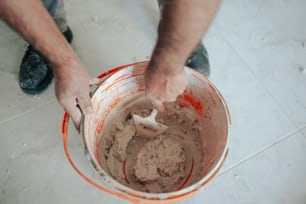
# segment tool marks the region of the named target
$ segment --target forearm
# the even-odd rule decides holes
[[[157,43],[152,56],[151,65],[158,68],[160,64],[164,65],[162,67],[168,66],[167,70],[162,71],[173,73],[179,71],[179,67],[182,69],[192,51],[199,42],[207,30],[216,12],[219,5],[219,0],[165,0]]]
[[[48,58],[51,63],[55,65],[56,69],[62,69],[63,65],[68,62],[76,60],[77,58],[69,44],[60,32],[57,27],[53,20],[45,8],[40,0],[0,0],[0,17],[4,20],[15,30],[19,33],[32,45],[38,50],[46,57]],[[62,71],[58,70],[54,70],[56,75]]]

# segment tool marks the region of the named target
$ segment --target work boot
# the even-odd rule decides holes
[[[53,74],[52,67],[49,61],[38,51],[31,45],[29,45],[22,60],[20,67],[19,78],[19,83],[20,87],[25,93],[30,94],[38,94],[45,90],[51,82],[53,78]],[[73,39],[73,34],[69,27],[63,34],[68,42],[71,43]]]
[[[187,61],[186,66],[187,66],[199,72],[207,77],[209,77],[210,73],[210,67],[209,62],[208,55],[207,51],[202,42],[193,50]]]

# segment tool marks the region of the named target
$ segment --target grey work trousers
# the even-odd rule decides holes
[[[67,22],[66,14],[65,12],[63,0],[42,0],[43,3],[50,14],[54,20],[58,27],[61,32],[62,32],[66,31],[68,27]]]

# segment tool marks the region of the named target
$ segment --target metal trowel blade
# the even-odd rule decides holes
[[[150,138],[154,138],[157,137],[165,132],[168,128],[168,126],[162,124],[157,122],[155,118],[156,118],[157,113],[158,113],[156,109],[153,109],[153,110],[149,116],[147,117],[142,117],[138,115],[134,114],[133,113],[133,118],[136,128],[137,135],[144,137]]]

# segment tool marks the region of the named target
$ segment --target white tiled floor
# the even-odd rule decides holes
[[[306,0],[224,0],[209,33],[203,38],[209,52],[212,70],[211,80],[218,87],[228,103],[232,114],[233,125],[229,139],[230,154],[220,174],[214,182],[193,197],[180,203],[185,204],[212,203],[247,204],[306,204],[306,198],[306,69],[306,37],[305,14]],[[61,136],[61,119],[63,112],[54,97],[53,85],[45,92],[38,96],[27,96],[20,91],[17,82],[19,65],[26,43],[5,25],[0,23],[0,191],[0,204],[77,203],[118,203],[122,204],[127,202],[101,192],[83,181],[70,167],[64,155]],[[154,45],[159,14],[155,0],[90,0],[85,2],[81,0],[65,0],[70,24],[75,36],[73,46],[90,73],[94,76],[116,66],[148,59]]]

